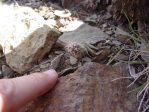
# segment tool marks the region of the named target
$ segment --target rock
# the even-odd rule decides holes
[[[84,22],[79,20],[71,20],[73,21],[69,21],[68,25],[65,25],[65,27],[62,27],[61,26],[60,31],[65,32],[73,31],[79,28],[80,26],[84,24]]]
[[[92,61],[91,58],[87,57],[84,57],[82,60],[82,62],[91,62]]]
[[[129,56],[124,54],[118,54],[116,58],[116,60],[124,61],[128,61],[129,60]]]
[[[63,18],[67,18],[71,16],[71,13],[69,11],[63,10],[65,11],[55,10],[54,13],[56,16]]]
[[[42,64],[42,63],[38,66],[40,66],[40,71],[44,71],[49,69],[50,64],[48,63],[46,63]]]
[[[123,28],[116,27],[115,34],[120,35],[124,35],[132,37],[131,36],[128,32],[127,32],[122,29]]]
[[[108,28],[108,27],[107,23],[106,23],[101,26],[104,28]]]
[[[137,106],[135,93],[133,93],[127,94],[128,91],[127,84],[129,84],[129,81],[125,79],[126,80],[118,80],[112,81],[113,79],[121,77],[128,75],[126,71],[124,66],[116,66],[114,67],[102,65],[95,63],[90,62],[81,67],[75,72],[71,74],[64,77],[61,77],[60,80],[54,89],[50,92],[32,102],[25,107],[23,112],[136,112],[137,110]]]
[[[78,61],[75,57],[71,56],[70,57],[70,64],[73,65],[77,64]]]
[[[51,61],[50,68],[57,70],[56,69],[58,68],[62,58],[64,54],[62,54],[64,53],[60,54],[57,56],[52,60]]]
[[[100,63],[98,62],[101,62],[103,60],[107,60],[109,56],[111,53],[111,49],[110,48],[106,48],[106,46],[104,49],[104,47],[98,52],[100,53],[96,53],[98,54],[92,59],[92,61]],[[99,48],[100,50],[100,47]]]
[[[127,44],[132,45],[133,44],[132,40],[134,37],[127,32],[117,27],[115,31],[116,39],[120,42],[124,44]]]
[[[113,32],[111,31],[106,31],[107,34],[111,36],[112,34],[113,36]]]
[[[3,6],[0,10],[1,17],[0,18],[0,26],[3,27],[0,31],[0,44],[6,57],[6,61],[9,66],[14,70],[21,74],[27,71],[31,67],[34,62],[41,59],[46,53],[50,51],[52,46],[60,35],[60,34],[57,30],[52,29],[47,25],[46,24],[45,20],[30,8],[24,7],[15,7]]]
[[[9,66],[3,65],[2,66],[2,73],[3,77],[10,77],[14,76],[14,72]]]
[[[94,15],[91,15],[87,17],[86,17],[84,21],[93,26],[95,26],[97,24],[98,16],[97,14],[92,14]]]
[[[95,43],[100,41],[105,40],[110,37],[105,33],[101,31],[101,29],[94,27],[91,26],[86,24],[82,24],[80,27],[73,31],[67,32],[63,32],[65,33],[61,36],[60,36],[59,40],[65,43],[70,44],[68,43],[72,43],[74,42],[79,44],[80,42],[80,44],[84,43],[91,44],[95,44]]]
[[[99,49],[95,48],[94,44],[104,41],[109,38],[110,38],[110,36],[102,31],[101,30],[101,29],[94,27],[91,26],[87,24],[82,24],[80,27],[73,31],[68,32],[64,32],[62,36],[61,35],[57,42],[57,45],[61,46],[65,48],[65,52],[66,51],[72,56],[79,60],[86,56],[89,56],[94,55],[94,50],[95,52]]]
[[[36,12],[38,12],[40,16],[42,16],[46,21],[49,17],[50,18],[54,16],[54,13],[49,10],[51,9],[47,6],[40,6],[37,10],[36,8]]]

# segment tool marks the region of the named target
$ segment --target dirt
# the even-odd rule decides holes
[[[100,28],[102,31],[106,33],[110,37],[106,40],[108,41],[103,41],[99,43],[94,44],[94,47],[98,47],[96,48],[101,50],[99,51],[104,51],[103,53],[99,53],[95,56],[91,57],[87,56],[83,56],[89,58],[89,60],[100,63],[105,64],[112,60],[112,64],[114,64],[118,62],[129,61],[127,60],[119,60],[113,59],[115,55],[116,55],[118,51],[120,51],[123,46],[127,46],[119,53],[125,56],[130,53],[130,51],[125,49],[132,49],[134,48],[134,44],[131,38],[129,41],[124,41],[126,36],[122,33],[121,38],[125,38],[123,40],[118,38],[120,37],[116,35],[121,31],[116,31],[117,26],[115,26],[115,22],[113,21],[112,16],[108,11],[107,13],[107,9],[110,4],[110,2],[107,3],[109,4],[105,9],[105,7],[100,11],[94,9],[94,13],[90,12],[90,9],[84,9],[83,7],[77,8],[75,8],[79,6],[75,6],[68,9],[71,14],[72,15],[65,18],[64,19],[64,23],[59,24],[60,20],[64,18],[59,17],[54,14],[55,10],[62,10],[67,11],[60,5],[60,1],[49,1],[31,0],[33,1],[27,0],[16,0],[15,2],[13,1],[6,1],[7,4],[12,4],[31,7],[37,12],[46,20],[53,20],[57,22],[58,22],[58,23],[55,27],[59,29],[61,32],[61,28],[65,28],[65,27],[70,20],[71,23],[71,21],[79,19],[92,26]],[[44,59],[34,64],[35,66],[28,71],[26,73],[30,73],[38,71],[42,71],[51,68],[51,62],[55,57],[59,55],[64,54],[59,61],[58,67],[56,67],[56,70],[61,73],[63,71],[68,68],[72,68],[77,67],[84,64],[85,63],[89,61],[87,59],[87,61],[83,58],[73,65],[71,64],[70,55],[66,52],[64,48],[55,44],[51,52],[47,53],[44,58]],[[5,61],[5,59],[1,58],[2,62],[1,67],[4,65],[7,65]],[[129,35],[127,35],[127,38],[129,38]]]
[[[77,60],[77,62],[73,64],[72,63],[71,57],[70,55],[63,47],[59,46],[55,43],[54,48],[53,46],[52,51],[46,54],[43,59],[35,63],[33,68],[26,72],[28,74],[35,72],[43,71],[48,69],[53,68],[59,73],[59,77],[62,77],[74,72],[75,70],[86,63],[91,61],[107,65],[113,65],[121,63],[125,63],[128,64],[129,69],[130,73],[130,77],[135,79],[135,74],[139,73],[140,72],[148,66],[148,62],[144,61],[141,56],[140,46],[141,46],[140,42],[136,43],[135,39],[132,36],[132,31],[126,26],[116,25],[114,20],[113,20],[112,16],[108,11],[109,6],[110,8],[111,2],[105,5],[106,6],[101,9],[96,8],[92,7],[94,6],[89,4],[89,7],[85,8],[84,9],[84,5],[80,5],[78,8],[79,5],[77,5],[68,9],[64,8],[59,0],[57,0],[53,2],[52,0],[48,1],[42,0],[44,1],[38,0],[16,0],[15,3],[10,0],[5,2],[10,4],[12,3],[16,5],[25,6],[31,7],[37,12],[46,20],[51,20],[56,21],[56,25],[54,27],[61,31],[66,27],[68,23],[74,20],[81,20],[90,25],[99,28],[104,32],[109,35],[109,38],[105,41],[103,41],[99,43],[94,44],[93,46],[99,49],[105,51],[97,55],[89,57],[90,56],[86,56],[80,60]],[[66,12],[71,12],[71,16],[69,16],[65,18],[57,16],[56,16],[54,12],[56,10],[62,10]],[[5,57],[1,53],[0,60],[0,68],[2,68],[2,66],[8,66],[5,60]],[[122,32],[120,31],[116,32],[118,27],[122,29],[124,29],[122,30],[128,34],[121,33],[123,34],[118,34]],[[144,83],[140,78],[135,82],[139,82],[139,84],[143,84]],[[10,77],[15,77],[19,73],[13,73],[15,74]],[[0,78],[5,78],[3,74],[0,74]],[[53,66],[52,63],[57,63]],[[0,73],[3,73],[1,69]],[[5,77],[9,77],[10,76],[5,76]]]

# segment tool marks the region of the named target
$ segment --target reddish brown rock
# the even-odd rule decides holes
[[[75,72],[67,76],[60,78],[59,82],[53,90],[45,95],[37,99],[25,107],[25,111],[22,112],[136,112],[137,110],[137,105],[134,93],[129,95],[128,96],[126,87],[129,81],[123,80],[112,81],[113,79],[121,77],[127,74],[125,68],[116,66],[114,67],[101,65],[96,63],[89,63],[80,68]]]

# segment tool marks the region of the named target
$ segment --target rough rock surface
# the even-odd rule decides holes
[[[65,43],[70,44],[68,43],[72,43],[74,42],[79,44],[80,42],[80,44],[84,43],[91,44],[95,44],[95,43],[100,41],[105,40],[110,37],[108,36],[110,35],[108,35],[102,31],[101,30],[101,29],[94,27],[91,26],[87,24],[82,24],[80,27],[73,31],[67,32],[63,32],[65,33],[61,36],[60,36],[59,40]]]
[[[120,42],[125,44],[129,44],[131,45],[134,43],[130,40],[134,38],[132,35],[120,28],[116,27],[116,30],[114,31],[116,39]]]
[[[121,77],[128,75],[124,66],[123,67],[117,66],[112,67],[90,62],[85,65],[77,70],[77,71],[71,74],[64,77],[60,78],[60,80],[56,86],[51,92],[52,93],[48,93],[32,102],[28,105],[25,107],[23,112],[137,112],[137,110],[136,105],[137,105],[134,93],[132,94],[127,94],[128,90],[126,89],[129,81],[125,79],[126,80],[120,80],[112,81],[113,79]]]
[[[13,7],[7,6],[1,6],[0,11],[1,16],[0,19],[0,25],[2,28],[0,31],[0,44],[2,48],[6,58],[7,63],[11,68],[19,73],[27,72],[25,71],[29,68],[30,68],[32,63],[42,58],[45,54],[45,53],[49,52],[52,46],[60,35],[60,33],[59,32],[52,29],[47,25],[45,24],[45,20],[34,11],[30,8],[24,7],[19,7],[11,6]]]
[[[85,24],[83,24],[75,30],[73,31],[68,32],[64,32],[64,34],[59,38],[60,39],[56,42],[60,45],[65,48],[65,49],[69,54],[77,59],[81,59],[86,56],[92,55],[96,54],[94,52],[96,48],[96,50],[98,49],[93,46],[93,45],[97,43],[102,42],[108,39],[110,39],[110,36],[102,31],[101,29],[94,27],[93,27],[89,25],[84,23]]]

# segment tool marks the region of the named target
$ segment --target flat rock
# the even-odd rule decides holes
[[[57,45],[61,45],[60,46],[65,48],[66,52],[70,53],[68,54],[70,55],[76,58],[76,59],[80,59],[86,56],[89,56],[89,54],[93,54],[93,55],[95,54],[91,51],[95,51],[94,50],[93,46],[90,45],[95,44],[97,44],[95,43],[106,41],[108,39],[110,39],[110,36],[102,31],[101,29],[94,27],[84,23],[80,24],[78,25],[80,25],[76,30],[67,32],[64,32],[63,35],[61,35],[57,42]],[[73,25],[72,28],[74,28]]]
[[[110,35],[108,35],[102,31],[101,30],[101,29],[94,27],[84,23],[85,24],[83,24],[75,30],[74,31],[64,32],[63,35],[60,36],[59,40],[67,44],[75,42],[76,43],[78,43],[83,44],[81,43],[93,44],[100,41],[105,40],[110,37],[108,36]]]
[[[112,81],[113,79],[125,76],[129,75],[128,74],[124,66],[108,66],[102,65],[95,63],[90,62],[81,67],[75,72],[64,77],[61,77],[58,83],[54,89],[50,92],[39,98],[33,101],[25,107],[22,111],[23,112],[137,112],[137,108],[136,97],[135,93],[127,94],[128,90],[127,86],[129,83],[129,81],[125,79],[121,80]]]
[[[0,25],[2,28],[0,31],[0,44],[6,57],[6,61],[9,66],[14,70],[21,74],[25,72],[31,67],[34,62],[41,59],[46,53],[50,51],[52,46],[60,35],[60,32],[50,28],[47,24],[46,26],[45,20],[30,8],[25,7],[5,6],[1,6],[0,11],[1,16],[0,19]]]

